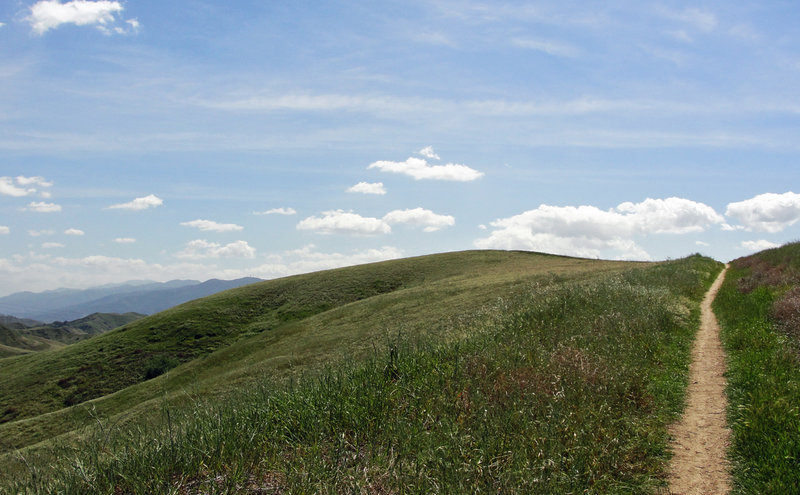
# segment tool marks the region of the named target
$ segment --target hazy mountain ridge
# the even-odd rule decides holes
[[[25,318],[47,322],[76,320],[95,313],[128,313],[153,314],[190,300],[210,295],[225,290],[260,281],[260,279],[248,277],[227,281],[213,279],[203,282],[192,280],[175,280],[163,283],[137,281],[131,284],[97,287],[83,290],[73,289],[59,289],[40,293],[22,292],[0,298],[0,312],[20,318]]]

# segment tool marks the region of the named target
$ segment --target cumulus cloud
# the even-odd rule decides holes
[[[348,188],[346,192],[353,193],[357,193],[379,195],[385,195],[387,192],[382,182],[375,183],[359,182],[359,183]]]
[[[61,212],[62,208],[60,205],[52,203],[40,202],[31,202],[22,210],[43,213]]]
[[[475,241],[476,248],[522,249],[593,258],[610,256],[622,259],[650,259],[649,255],[632,240],[634,235],[665,234],[679,234],[702,231],[712,225],[721,223],[725,220],[707,205],[680,198],[648,199],[640,203],[627,202],[607,211],[593,206],[563,207],[544,205],[511,217],[494,221],[490,224],[494,229],[489,236]]]
[[[313,216],[307,218],[298,223],[296,227],[299,230],[308,230],[313,231],[319,234],[344,234],[362,236],[372,236],[380,234],[387,234],[391,232],[391,228],[386,222],[381,219],[369,217],[364,217],[350,211],[338,210],[324,211],[321,217]]]
[[[768,249],[779,247],[781,245],[765,240],[757,240],[755,241],[745,241],[741,242],[740,246],[745,249],[752,252],[762,251]]]
[[[234,224],[224,224],[209,220],[198,219],[193,221],[181,222],[180,225],[185,226],[193,227],[203,231],[227,232],[232,231],[238,231],[243,230],[242,226]]]
[[[28,230],[28,234],[33,237],[45,236],[54,235],[56,231],[49,229],[45,229],[41,230]]]
[[[130,202],[112,205],[107,208],[109,209],[142,210],[160,206],[164,203],[162,199],[152,194],[148,195],[148,196],[136,198]]]
[[[7,226],[0,225],[0,234],[9,234],[10,232],[10,228]]]
[[[184,250],[177,253],[178,258],[193,259],[220,258],[254,258],[256,250],[245,241],[241,240],[224,245],[199,239],[188,242]]]
[[[270,215],[274,214],[283,215],[293,215],[297,213],[294,208],[288,208],[283,207],[279,208],[275,208],[271,209],[261,212],[254,212],[254,214],[259,215]]]
[[[56,242],[45,242],[40,246],[44,249],[62,248],[65,247],[64,244]]]
[[[53,183],[45,180],[44,178],[38,176],[32,177],[18,176],[14,178],[6,176],[0,178],[0,194],[16,197],[28,196],[38,192],[45,197],[49,197],[49,193],[45,191],[40,191],[40,188],[52,187]],[[32,186],[39,186],[37,187],[30,187]]]
[[[31,185],[37,185],[43,187],[51,187],[54,183],[46,180],[42,177],[38,176],[29,177],[21,176],[17,176],[16,179],[17,183],[24,186]]]
[[[484,174],[465,165],[449,163],[444,165],[431,165],[424,159],[414,157],[410,157],[405,162],[383,161],[378,161],[374,162],[368,166],[369,170],[375,168],[385,172],[397,173],[410,176],[416,180],[438,180],[459,181],[463,182],[476,180],[483,176]]]
[[[101,0],[96,1],[84,0],[73,0],[63,4],[58,0],[41,0],[30,7],[30,14],[25,19],[30,25],[34,34],[41,35],[64,24],[71,24],[79,26],[93,25],[105,34],[123,34],[136,31],[139,27],[138,21],[134,19],[127,20],[120,24],[119,16],[124,9],[121,3],[117,1]]]
[[[440,156],[436,153],[435,152],[432,146],[427,146],[419,151],[418,154],[430,159],[440,160]]]
[[[743,201],[731,203],[727,206],[726,215],[740,221],[744,229],[777,233],[800,221],[800,195],[792,192],[787,192],[782,194],[770,193],[765,193]]]
[[[113,242],[120,244],[131,244],[136,242],[136,238],[124,237],[120,237],[113,239]]]
[[[423,226],[425,232],[434,232],[442,228],[455,225],[455,219],[453,216],[437,214],[429,210],[418,207],[418,208],[402,210],[395,210],[388,213],[382,219],[389,224],[404,223],[419,226]]]
[[[679,234],[702,231],[712,224],[724,224],[724,218],[708,205],[681,198],[672,197],[665,199],[653,199],[649,198],[640,203],[625,202],[619,205],[615,210],[621,213],[627,213],[629,218],[634,224],[636,229],[643,234],[656,233],[666,233]]]
[[[391,233],[391,224],[407,224],[424,227],[424,232],[433,232],[455,224],[455,218],[448,215],[441,215],[419,207],[414,209],[394,210],[388,213],[381,218],[364,217],[351,211],[337,210],[323,212],[322,217],[313,216],[305,219],[296,226],[300,230],[310,230],[320,234],[342,234],[360,236],[371,236]]]
[[[0,194],[9,196],[18,197],[26,196],[32,192],[28,189],[21,188],[15,185],[11,177],[0,177]]]
[[[78,236],[82,236],[86,233],[85,232],[79,229],[73,228],[69,228],[64,231],[64,234],[69,235]]]

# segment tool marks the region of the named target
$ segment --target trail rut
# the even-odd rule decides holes
[[[706,294],[701,305],[701,325],[693,347],[686,409],[681,420],[671,427],[673,459],[670,466],[669,493],[675,495],[714,494],[727,494],[731,488],[726,455],[730,434],[726,421],[727,400],[725,394],[725,355],[719,336],[719,325],[710,307],[727,271],[727,265]]]

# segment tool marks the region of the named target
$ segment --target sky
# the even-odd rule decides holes
[[[0,296],[16,292],[85,287],[135,280],[266,278],[389,259],[469,249],[518,249],[602,259],[659,260],[679,258],[697,252],[726,261],[800,238],[800,4],[793,1],[748,2],[588,1],[510,2],[427,0],[330,2],[9,0],[0,4]]]

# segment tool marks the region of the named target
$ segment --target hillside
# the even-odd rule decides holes
[[[42,336],[26,334],[25,329],[10,328],[4,325],[0,324],[0,359],[8,357],[58,348],[65,344],[56,340],[52,340]]]
[[[731,261],[727,278],[714,304],[722,329],[722,339],[728,353],[728,395],[730,403],[728,418],[733,434],[730,452],[736,491],[740,493],[800,493],[800,473],[797,468],[800,457],[800,350],[800,243],[796,242]]]
[[[17,358],[0,362],[0,376],[12,377],[0,384],[0,424],[51,412],[109,394],[146,380],[154,369],[175,367],[229,346],[241,338],[260,333],[267,335],[287,328],[293,323],[347,304],[403,289],[407,297],[419,305],[418,295],[410,290],[425,285],[430,293],[445,292],[439,298],[455,301],[469,291],[478,291],[470,295],[483,303],[503,294],[492,292],[500,285],[506,292],[527,277],[551,271],[595,271],[604,266],[619,267],[625,264],[612,262],[602,263],[540,255],[472,252],[459,255],[445,255],[389,262],[315,273],[259,283],[190,302],[135,322],[110,333],[70,346],[55,354]]]
[[[5,413],[0,435],[3,450],[23,448],[27,459],[54,466],[76,454],[69,445],[97,433],[109,439],[107,428],[120,429],[119,441],[136,438],[153,445],[166,418],[183,428],[204,423],[199,411],[254,399],[242,397],[251,391],[259,397],[272,397],[287,385],[315,389],[316,377],[332,371],[340,379],[369,380],[356,390],[372,390],[371,378],[356,378],[373,364],[391,380],[375,389],[384,399],[404,397],[381,387],[434,379],[409,397],[437,402],[438,393],[459,395],[440,399],[469,405],[463,426],[471,430],[482,400],[538,384],[551,392],[551,372],[564,377],[593,370],[592,384],[606,391],[576,399],[600,418],[628,417],[617,426],[645,423],[658,431],[659,445],[665,444],[667,419],[679,408],[689,340],[696,321],[697,302],[720,265],[700,256],[659,265],[577,259],[520,252],[473,251],[413,258],[266,281],[191,302],[58,351],[5,359],[0,366],[0,402]],[[643,472],[640,482],[657,483],[661,464],[647,454],[627,454],[644,458],[622,474],[629,484]],[[432,404],[398,405],[399,418],[427,410],[443,419],[451,414]],[[387,435],[397,428],[381,408],[364,425],[385,425]],[[220,453],[201,462],[209,466],[230,462]],[[245,435],[250,420],[230,418]],[[132,491],[165,491],[165,485],[150,485]],[[10,472],[16,471],[20,459],[6,456]],[[220,426],[201,434],[211,438],[225,429]],[[616,449],[641,448],[625,439]],[[492,406],[518,408],[504,399]],[[345,397],[320,399],[333,406]],[[520,431],[520,426],[498,425],[509,432]],[[227,413],[209,411],[210,417],[227,418]],[[316,408],[306,405],[283,417]],[[330,426],[336,431],[349,431],[354,426]],[[519,333],[517,325],[540,330]],[[97,468],[111,474],[122,467]],[[173,461],[152,460],[164,468]],[[228,412],[250,410],[241,404]],[[523,363],[530,357],[543,366]],[[239,445],[231,439],[216,444]],[[434,369],[413,371],[424,364]],[[458,391],[478,387],[467,395]],[[310,485],[300,491],[319,491]],[[296,396],[301,402],[318,400]],[[179,457],[192,459],[186,450]],[[421,447],[420,438],[410,440]]]
[[[95,336],[137,320],[146,315],[134,313],[117,314],[113,313],[96,313],[71,321],[58,321],[48,324],[42,324],[17,331],[22,336],[40,337],[49,340],[69,344]]]

